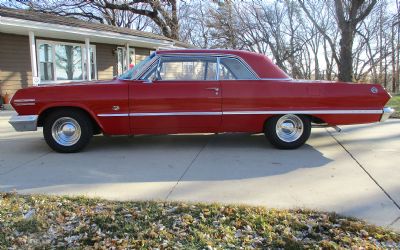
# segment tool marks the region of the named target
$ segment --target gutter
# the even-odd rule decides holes
[[[126,42],[141,42],[154,44],[160,47],[174,47],[174,41],[164,41],[156,39],[148,38],[132,35],[128,35],[114,32],[102,31],[94,30],[85,28],[75,27],[64,25],[45,23],[40,22],[0,16],[0,25],[15,27],[19,27],[26,28],[34,30],[42,30],[81,35],[85,37],[89,36],[94,37],[102,38],[117,39],[122,40]]]

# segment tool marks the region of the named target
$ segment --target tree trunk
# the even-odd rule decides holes
[[[353,80],[353,61],[352,50],[354,38],[354,35],[353,30],[351,26],[351,23],[347,22],[341,27],[340,51],[340,61],[338,66],[339,76],[338,74],[339,81],[350,82]]]
[[[171,0],[172,9],[170,26],[171,30],[171,36],[170,38],[177,40],[179,40],[179,25],[178,12],[178,8],[177,4],[178,4],[176,0],[172,1]]]

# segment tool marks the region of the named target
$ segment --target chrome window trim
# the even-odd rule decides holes
[[[152,71],[154,67],[158,68],[158,67],[160,63],[160,57],[158,56],[154,57],[157,58],[156,60],[152,62],[149,66],[140,73],[136,79],[137,80],[145,80],[142,78],[146,78],[151,71]],[[156,66],[154,66],[155,64]]]
[[[155,58],[160,59],[163,57],[176,57],[180,58],[185,57],[203,57],[207,58],[212,57],[217,57],[217,71],[219,68],[220,63],[219,60],[221,58],[233,58],[237,60],[248,69],[255,78],[256,79],[241,79],[244,80],[261,80],[261,79],[255,71],[240,57],[236,55],[231,54],[211,53],[178,53],[158,54],[156,53]],[[152,62],[148,67],[144,68],[142,72],[140,74],[139,73],[137,78],[133,79],[134,80],[140,80],[149,70],[153,65]],[[217,80],[219,81],[219,76],[218,74]]]
[[[275,80],[290,81],[294,79],[290,77],[284,78],[260,78],[256,72],[240,57],[236,55],[232,54],[214,53],[175,53],[161,54],[157,54],[157,52],[154,53],[156,53],[154,59],[155,60],[151,62],[148,67],[143,68],[142,72],[135,78],[131,79],[132,80],[141,80],[144,76],[150,69],[153,65],[154,61],[158,60],[162,57],[187,57],[191,56],[208,57],[217,57],[217,79],[219,82],[219,72],[220,58],[234,58],[240,61],[255,77],[255,79],[242,79],[245,80],[264,80],[271,81]],[[235,81],[233,80],[223,80],[226,81]],[[209,80],[203,80],[206,81],[211,81]],[[121,80],[125,80],[127,79],[123,79]]]
[[[287,78],[260,78],[260,80],[274,81],[275,80],[290,81],[294,79],[289,77]]]
[[[96,116],[103,117],[124,117],[131,116],[135,117],[158,116],[196,116],[219,115],[255,115],[278,114],[383,114],[385,110],[381,109],[376,110],[288,110],[266,111],[229,111],[201,112],[203,111],[195,112],[144,112],[136,113],[104,114],[99,114]]]
[[[219,80],[220,82],[220,75],[219,77],[220,73],[220,58],[222,57],[217,57],[217,73],[216,71],[217,75],[217,78],[216,76],[218,82]]]
[[[164,55],[158,56],[158,60],[156,68],[159,70],[161,62],[163,58],[170,57],[179,59],[183,57],[194,57],[210,59],[210,61],[213,61],[213,58],[206,55],[201,54],[186,56],[186,53],[185,56],[179,56],[179,57],[175,55],[172,56],[169,54],[166,55]],[[162,82],[175,81],[180,82],[191,81],[189,82],[196,81],[202,81],[200,82],[207,81],[218,81],[218,76],[217,74],[216,79],[210,80],[157,80],[157,81]],[[145,80],[146,77],[148,77],[148,75],[154,68],[154,64],[152,64],[146,71],[146,72],[137,79],[141,80]],[[218,58],[215,59],[217,69],[218,71]]]
[[[154,59],[148,63],[148,65],[146,68],[146,64],[143,68],[142,72],[140,72],[136,78],[134,78],[135,80],[140,79],[141,79],[141,77],[145,74],[147,74],[150,69],[151,69],[154,64],[158,64],[160,59],[160,57],[156,54],[155,53]]]

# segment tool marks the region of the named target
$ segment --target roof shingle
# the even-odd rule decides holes
[[[85,21],[75,18],[71,17],[59,16],[52,14],[48,13],[44,13],[32,10],[15,9],[0,7],[0,16],[14,18],[45,23],[64,25],[74,27],[85,28],[93,30],[101,31],[105,31],[134,36],[159,40],[168,41],[172,42],[178,46],[185,47],[192,47],[191,45],[159,35],[154,34],[149,32],[140,31],[132,29],[119,27],[114,26],[105,24],[89,22]]]

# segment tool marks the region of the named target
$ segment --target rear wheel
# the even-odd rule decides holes
[[[50,147],[54,150],[58,152],[64,153],[68,153],[77,152],[81,150],[87,145],[91,138],[93,134],[93,127],[91,121],[88,116],[84,113],[80,111],[70,110],[60,110],[52,113],[47,116],[44,123],[43,130],[45,140]]]
[[[264,131],[265,135],[272,145],[280,149],[295,149],[303,145],[308,139],[310,135],[311,131],[311,124],[310,120],[307,116],[290,114],[285,114],[287,115],[275,116],[269,119],[266,124]]]

